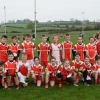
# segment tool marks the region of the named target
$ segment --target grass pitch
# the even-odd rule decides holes
[[[58,83],[53,87],[48,86],[50,87],[47,89],[44,88],[44,85],[40,86],[42,87],[37,87],[33,86],[33,83],[30,75],[29,86],[24,88],[21,86],[19,90],[16,90],[15,87],[12,87],[11,90],[5,89],[0,88],[0,100],[100,100],[100,84],[99,84],[95,86],[94,83],[88,87],[87,87],[81,82],[80,82],[78,87],[72,86],[74,85],[67,86],[65,82],[63,84],[62,88],[58,88]],[[88,42],[88,38],[98,31],[85,31],[85,36],[83,40],[83,41],[86,45]],[[70,32],[71,36],[71,40],[74,44],[77,43],[77,38],[79,34],[79,32]],[[37,36],[37,40],[36,38],[35,44],[38,45],[41,41],[41,36],[42,34],[46,34],[47,36],[47,33],[38,33]],[[9,36],[8,41],[8,43],[12,43],[11,42],[10,36],[13,35],[9,33],[8,36]],[[59,42],[65,41],[64,40],[64,36],[63,38],[59,38]],[[51,37],[51,42],[52,40],[52,35],[50,35]],[[37,54],[38,53],[34,54],[37,55]],[[13,34],[16,35],[18,34]]]

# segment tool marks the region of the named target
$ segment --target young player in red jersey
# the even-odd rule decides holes
[[[85,56],[84,63],[83,62],[83,67],[82,71],[84,84],[87,86],[90,86],[88,85],[92,83],[91,79],[92,71],[92,66],[90,62],[90,58],[87,56]]]
[[[97,84],[99,80],[100,76],[100,56],[96,56],[96,60],[95,58],[96,62],[97,63],[93,65],[94,72],[93,75],[94,73],[95,84]]]
[[[53,87],[55,85],[56,77],[58,66],[56,63],[56,58],[55,57],[51,57],[50,63],[48,63],[48,66],[47,64],[45,71],[46,69],[45,73],[46,71],[45,82],[45,88],[48,88],[48,82],[50,82],[50,85]]]
[[[41,84],[44,80],[44,70],[42,65],[41,65],[38,57],[34,57],[34,63],[31,67],[31,71],[32,77],[34,81],[34,83],[35,87],[37,85],[39,88],[41,85]]]
[[[46,66],[49,60],[49,55],[50,47],[48,43],[46,43],[47,37],[44,35],[42,35],[42,41],[38,46],[38,51],[40,62],[42,66]]]
[[[3,89],[7,88],[7,83],[5,82],[4,71],[4,62],[0,61],[0,84],[3,88]]]
[[[20,46],[21,45],[17,44],[17,37],[16,36],[12,36],[12,38],[11,36],[12,42],[9,46],[9,51],[11,51],[14,55],[14,60],[18,62],[18,58],[20,54]]]
[[[97,36],[97,40],[96,44],[97,50],[97,54],[100,55],[100,33],[98,33]]]
[[[70,64],[69,60],[65,60],[63,65],[62,66],[58,68],[57,74],[59,83],[59,87],[62,87],[62,81],[66,81],[68,85],[69,84],[72,83],[72,76],[73,72],[71,67]]]
[[[97,49],[95,44],[94,43],[94,38],[92,37],[89,38],[90,44],[89,42],[86,46],[86,53],[90,59],[90,62],[93,66],[95,62],[95,57],[97,53]]]
[[[64,60],[69,59],[67,60],[71,60],[71,56],[73,52],[73,44],[70,40],[70,36],[71,35],[67,34],[66,33],[65,40],[66,41],[62,42],[62,59]]]
[[[22,60],[18,62],[17,67],[17,74],[19,78],[19,82],[21,82],[25,88],[26,85],[27,87],[28,85],[28,80],[30,73],[30,65],[28,61],[27,60],[27,54],[26,53],[22,53],[22,58],[21,56]]]
[[[6,43],[7,41],[7,36],[5,35],[4,34],[1,38],[0,49],[0,61],[6,62],[8,59],[7,55],[8,56],[7,54],[8,46]]]
[[[85,54],[86,56],[85,46],[86,45],[82,43],[83,39],[82,41],[82,37],[78,37],[78,42],[79,43],[75,44],[74,49],[75,52],[80,54],[80,60],[82,60],[83,62],[84,58]]]
[[[8,53],[8,61],[5,63],[4,68],[4,77],[6,77],[8,88],[9,88],[14,85],[14,81],[16,85],[16,89],[20,88],[19,87],[18,75],[17,77],[16,73],[17,67],[17,62],[13,60],[14,58],[14,57],[13,53]]]
[[[55,35],[54,34],[53,39],[54,42],[50,44],[50,52],[51,58],[52,56],[56,58],[56,62],[59,66],[61,63],[62,51],[62,47],[60,43],[58,41],[58,37],[59,36]]]
[[[33,63],[34,55],[35,51],[36,53],[36,47],[34,43],[32,42],[31,41],[31,36],[28,34],[25,35],[25,40],[22,44],[22,52],[27,54],[27,59],[30,64],[30,66],[33,65],[34,61]]]
[[[81,73],[83,66],[83,61],[80,60],[80,55],[81,54],[77,53],[75,55],[75,60],[72,61],[72,67],[74,72],[73,73],[74,86],[79,86],[77,85],[79,81],[82,74],[82,71]]]

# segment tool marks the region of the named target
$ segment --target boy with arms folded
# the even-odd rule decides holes
[[[38,57],[35,57],[34,59],[34,63],[31,67],[31,72],[34,83],[35,86],[36,84],[39,88],[41,85],[41,84],[44,80],[44,70],[42,65],[41,65]]]

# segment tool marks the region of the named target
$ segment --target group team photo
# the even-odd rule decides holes
[[[100,13],[99,8],[100,4],[100,0],[0,0],[0,100],[100,100]]]
[[[5,88],[11,89],[12,86],[16,85],[16,89],[19,89],[21,83],[24,87],[28,86],[28,80],[31,75],[32,82],[31,86],[32,85],[40,87],[43,84],[47,89],[49,86],[49,82],[52,87],[56,84],[56,80],[59,88],[63,86],[62,82],[65,81],[67,86],[68,85],[73,84],[73,86],[78,86],[78,81],[83,81],[83,85],[90,86],[88,85],[93,84],[97,85],[100,81],[100,33],[97,33],[92,36],[88,38],[89,43],[85,45],[83,41],[83,37],[79,35],[77,38],[77,44],[73,44],[70,40],[70,34],[66,33],[64,36],[64,41],[61,43],[59,43],[59,36],[55,34],[54,34],[52,38],[53,42],[49,44],[47,42],[47,36],[43,35],[42,35],[41,39],[41,43],[40,43],[36,46],[34,42],[31,41],[32,36],[29,34],[25,34],[23,38],[24,38],[22,43],[18,44],[19,41],[20,43],[20,37],[15,36],[15,35],[11,37],[12,42],[11,44],[7,44],[7,37],[8,36],[4,35],[1,37],[0,50],[0,84],[2,85],[3,89],[7,89]],[[35,55],[36,52],[38,56],[33,56]]]

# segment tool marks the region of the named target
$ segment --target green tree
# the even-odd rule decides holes
[[[27,28],[32,30],[32,33],[34,28],[34,23],[31,21],[27,24]]]

